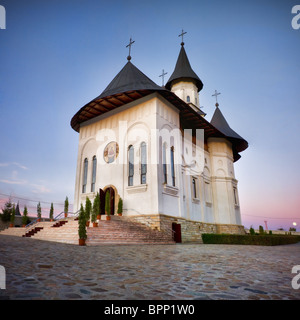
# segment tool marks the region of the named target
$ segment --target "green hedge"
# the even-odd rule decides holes
[[[275,235],[277,236],[271,235],[247,235],[225,234],[202,234],[202,239],[204,244],[229,244],[252,245],[261,245],[270,246],[279,245],[292,244],[296,243],[300,241],[300,236],[286,235]]]

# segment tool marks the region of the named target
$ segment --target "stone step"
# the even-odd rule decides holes
[[[113,244],[175,244],[170,235],[164,233],[160,231],[151,229],[145,225],[136,222],[130,221],[127,219],[123,219],[120,217],[114,217],[111,221],[102,220],[98,221],[98,227],[87,227],[87,233],[88,237],[86,243],[88,245]]]
[[[107,243],[116,244],[126,244],[124,243],[131,244],[175,244],[175,242],[171,241],[162,241],[146,240],[140,241],[142,240],[124,240],[122,241],[114,239],[110,239],[106,240],[87,240],[86,243],[88,245],[98,245]]]
[[[13,227],[11,227],[1,231],[0,234],[2,235],[6,235],[17,236],[22,237],[25,233],[26,232],[25,228],[23,228],[17,227],[19,228]]]
[[[124,220],[124,217],[112,216],[110,220],[104,220],[105,217],[98,221],[98,227],[93,227],[91,223],[89,228],[87,226],[87,233],[88,237],[86,243],[88,246],[92,246],[114,244],[118,245],[125,244],[175,244],[170,235],[157,230],[153,230],[147,226],[138,222],[132,221],[127,217]],[[27,228],[10,228],[3,231],[0,233],[10,235],[23,236],[28,232],[32,238],[40,240],[66,243],[78,245],[78,222],[75,217],[69,217],[53,222],[39,222]],[[39,231],[35,233],[34,231]]]

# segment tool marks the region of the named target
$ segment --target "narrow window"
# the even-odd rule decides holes
[[[134,147],[131,145],[128,150],[128,186],[133,186],[134,167]]]
[[[234,204],[237,205],[238,205],[238,203],[237,190],[234,186],[233,190],[234,194]]]
[[[175,174],[174,159],[174,147],[172,146],[170,150],[171,152],[170,156],[171,166],[172,184],[172,186],[175,186]]]
[[[163,146],[163,169],[164,183],[167,184],[167,169],[166,156],[167,146],[166,148],[166,143],[164,143]]]
[[[143,142],[141,144],[141,184],[146,184],[146,180],[147,166],[147,155],[146,144],[147,143]]]
[[[88,160],[89,159],[85,158],[84,163],[83,178],[83,180],[82,193],[86,193],[87,176],[88,168]]]
[[[91,192],[94,192],[95,190],[96,175],[97,161],[96,156],[94,156],[92,162],[93,160],[92,165],[92,179],[91,188]]]
[[[189,104],[190,100],[190,96],[187,96],[187,101]]]
[[[196,182],[196,180],[194,177],[192,180],[193,193],[193,197],[196,198],[197,198]]]
[[[197,98],[195,98],[195,105],[197,105]]]

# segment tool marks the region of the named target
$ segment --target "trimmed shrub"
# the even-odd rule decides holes
[[[265,234],[263,226],[260,225],[259,228],[259,234],[261,235]]]
[[[64,204],[64,213],[68,213],[69,208],[69,204],[68,197],[66,197]]]
[[[79,214],[78,227],[78,231],[79,239],[85,239],[87,238],[86,227],[86,215],[82,203],[81,205]]]
[[[85,211],[86,221],[89,221],[90,219],[92,207],[91,199],[90,201],[89,197],[86,197],[85,207]]]
[[[296,243],[300,241],[300,236],[291,236],[281,235],[283,236],[275,235],[277,236],[269,235],[247,235],[225,234],[202,234],[202,239],[204,244],[227,244],[250,245],[260,245],[269,246],[280,245],[291,244]]]

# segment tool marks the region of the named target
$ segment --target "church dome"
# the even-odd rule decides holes
[[[128,61],[121,71],[120,71],[106,88],[96,99],[104,98],[105,97],[124,92],[135,90],[161,90],[163,89],[156,84],[136,67],[129,61]]]
[[[182,41],[181,46],[181,48],[177,61],[174,71],[165,86],[168,90],[170,90],[172,86],[172,82],[175,81],[180,80],[187,81],[187,82],[191,80],[195,82],[196,86],[197,86],[198,92],[202,90],[203,86],[202,82],[197,75],[192,69],[185,50],[184,48],[184,44]]]
[[[232,143],[235,160],[235,161],[239,159],[240,157],[241,156],[237,153],[243,151],[248,148],[248,142],[244,139],[232,129],[231,128],[220,110],[218,106],[220,105],[216,104],[216,109],[210,122],[215,128],[225,135],[228,140]]]
[[[101,94],[81,108],[73,117],[71,121],[71,126],[75,131],[79,131],[80,125],[83,122],[103,114],[116,108],[136,100],[149,94],[155,91],[163,91],[164,89],[156,84],[135,66],[128,60],[128,62],[109,84]]]

